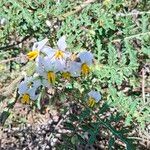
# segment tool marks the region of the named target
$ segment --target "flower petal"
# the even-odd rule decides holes
[[[81,60],[82,63],[87,63],[85,64],[91,65],[93,60],[93,54],[91,52],[85,51],[78,54],[80,55],[78,56]]]
[[[37,88],[36,89],[42,85],[41,79],[36,79],[38,80],[34,80],[32,87],[33,85],[33,88]]]
[[[53,70],[54,67],[50,57],[44,57],[43,62],[42,62],[45,70],[48,72],[48,71]]]
[[[45,54],[49,57],[53,57],[55,53],[55,50],[48,46],[44,46],[41,51],[41,52]]]
[[[74,61],[72,62],[71,62],[70,66],[69,71],[71,74],[71,76],[76,77],[80,76],[81,70],[81,63],[79,63]]]
[[[65,50],[67,46],[66,42],[66,38],[67,37],[64,36],[60,37],[60,38],[57,43],[59,50],[65,51]]]
[[[55,60],[52,62],[54,66],[55,72],[59,72],[60,70],[60,72],[64,70],[65,66],[65,60],[60,60],[62,59],[58,60],[60,59],[56,60]]]
[[[44,71],[43,60],[44,59],[40,56],[38,56],[36,60],[36,72],[40,75],[42,76]]]
[[[48,38],[44,38],[46,39],[41,40],[43,41],[35,42],[32,48],[32,50],[39,50],[40,51],[48,41]]]
[[[50,88],[48,89],[52,88],[51,84],[49,84],[48,80],[44,79],[42,79],[42,85],[45,87]]]
[[[36,93],[37,88],[30,88],[28,91],[28,92],[30,96],[31,101],[32,100],[36,100],[37,99],[39,95],[37,94]]]
[[[20,83],[18,87],[18,92],[19,94],[23,94],[28,90],[29,86],[29,84],[35,79],[32,77],[26,77],[28,78],[24,78],[26,79]]]
[[[18,89],[18,93],[21,94],[25,93],[28,89],[28,84],[27,86],[26,82],[22,81],[19,85]]]

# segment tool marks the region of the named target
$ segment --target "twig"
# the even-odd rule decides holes
[[[131,91],[135,92],[141,92],[141,88],[136,88]],[[146,93],[150,93],[150,88],[144,88],[144,90]]]
[[[135,38],[138,38],[145,35],[150,35],[150,32],[144,32],[146,33],[141,33],[129,36],[122,39],[115,39],[110,42],[121,42],[123,39],[124,41],[127,40]]]
[[[59,120],[59,121],[56,126],[55,125],[54,131],[55,132],[63,121],[65,120],[69,113],[69,110],[68,110],[63,118]],[[51,133],[50,134],[48,138],[48,139],[52,141],[52,140],[54,137],[52,139],[53,133],[54,132]],[[44,146],[44,148],[45,148],[45,147]]]
[[[13,92],[15,88],[19,81],[23,78],[23,74],[21,74],[7,87],[5,87],[0,90],[0,95],[7,96],[11,95]]]
[[[118,17],[124,17],[128,16],[137,15],[150,14],[150,11],[146,12],[142,11],[144,12],[140,12],[139,11],[135,12],[132,12],[124,14],[126,13],[119,13],[115,16]]]
[[[147,148],[148,146],[149,148],[150,137],[149,132],[148,134],[145,130],[141,129],[141,126],[139,129],[139,135],[140,135],[143,140],[144,138],[143,142],[144,140],[148,143],[147,144],[145,142],[144,145],[146,144]]]
[[[141,136],[144,137],[149,140],[150,142],[150,136],[148,132],[143,129],[140,129]],[[142,133],[143,133],[143,134],[142,135]],[[144,136],[143,135],[144,133]]]
[[[60,119],[56,126],[55,125],[54,131],[58,129],[59,125],[64,121],[69,113],[69,110],[68,110],[62,119]],[[53,133],[51,133],[49,137],[50,140],[51,138]]]
[[[143,67],[142,72],[142,96],[144,104],[145,104],[145,71]]]
[[[75,7],[73,11],[68,12],[58,17],[60,21],[61,20],[62,21],[69,16],[74,14],[80,11],[87,6],[92,3],[96,1],[97,0],[88,0],[84,2],[80,5]]]
[[[60,125],[66,118],[69,114],[69,110],[68,110],[63,118],[61,119],[60,120],[55,127],[55,130],[57,130]]]
[[[0,138],[0,150],[2,149],[1,144],[2,146],[1,142],[2,144],[1,140],[2,141]]]
[[[127,37],[123,38],[126,40],[134,38],[139,37],[146,35],[147,35],[149,34],[150,36],[150,32],[144,32],[146,33],[141,33],[137,34]]]
[[[18,59],[20,57],[12,57],[14,58],[10,58],[5,60],[0,61],[0,64],[10,62],[10,61]]]
[[[74,10],[75,11],[71,11],[64,14],[58,17],[61,21],[68,17],[69,16],[74,14],[80,11],[87,6],[87,5],[92,3],[96,1],[97,0],[88,0],[84,2],[80,5],[75,7]],[[116,17],[125,17],[135,15],[137,15],[150,14],[150,11],[146,12],[142,11],[144,12],[135,11],[137,12],[132,12],[128,13],[124,14],[126,13],[119,13],[116,15],[115,13]]]
[[[128,139],[132,139],[142,141],[149,141],[149,140],[142,137],[143,138],[139,137],[127,137]]]
[[[0,50],[7,50],[11,49],[15,46],[18,45],[29,38],[30,37],[32,36],[30,35],[29,35],[25,37],[20,41],[18,41],[15,43],[7,46],[1,47],[0,46]]]

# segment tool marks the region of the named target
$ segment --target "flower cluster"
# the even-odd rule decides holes
[[[90,67],[93,63],[93,58],[94,58],[92,53],[88,51],[83,51],[76,55],[75,55],[70,52],[66,51],[67,46],[65,36],[63,36],[57,41],[57,45],[54,49],[46,44],[48,44],[48,40],[47,38],[39,42],[34,43],[32,50],[27,55],[28,59],[30,60],[34,60],[36,65],[36,71],[32,77],[28,77],[23,81],[20,84],[18,88],[19,94],[20,94],[22,103],[29,103],[31,99],[32,100],[36,100],[39,96],[37,91],[42,87],[53,87],[53,84],[54,85],[58,75],[62,78],[66,80],[70,80],[72,78],[76,78],[81,76],[83,77],[87,76],[90,72]],[[95,103],[99,101],[100,99],[100,94],[95,91],[91,91],[89,94],[88,106],[93,107]]]

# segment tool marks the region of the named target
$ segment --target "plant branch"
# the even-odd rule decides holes
[[[145,104],[145,71],[143,67],[142,72],[142,96],[144,104]]]
[[[14,46],[18,45],[26,40],[31,36],[29,35],[27,36],[25,36],[21,41],[17,41],[16,43],[9,45],[8,46],[0,47],[0,51],[2,50],[6,50],[4,51],[14,48]]]
[[[145,11],[141,12],[137,11],[136,12],[132,12],[128,13],[124,14],[126,13],[119,13],[115,16],[118,17],[125,17],[130,16],[137,15],[150,14],[150,11],[144,12]]]
[[[59,18],[59,20],[63,21],[65,19],[69,16],[74,14],[80,11],[90,4],[96,1],[97,0],[88,0],[84,2],[78,6],[77,6],[72,9],[74,10],[66,13],[65,13],[57,18]]]
[[[129,36],[128,36],[124,38],[123,39],[124,41],[127,40],[135,38],[138,38],[145,35],[150,35],[150,32],[144,32],[146,33],[141,33]],[[110,42],[121,42],[122,39],[117,39],[115,39]]]
[[[5,60],[0,61],[0,64],[6,63],[17,59],[20,57],[12,57],[14,58],[10,58]]]
[[[19,81],[23,78],[23,74],[20,74],[10,85],[1,89],[0,90],[0,95],[7,96],[11,95],[13,92]]]

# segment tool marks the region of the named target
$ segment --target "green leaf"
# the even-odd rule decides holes
[[[77,144],[79,140],[77,135],[74,135],[71,139],[71,143],[74,145],[76,145]]]
[[[112,150],[115,143],[115,141],[114,137],[111,137],[109,140],[109,145],[108,146],[109,150]]]
[[[4,110],[0,115],[0,125],[4,125],[5,121],[6,121],[10,114],[10,112],[8,110]]]
[[[71,114],[70,114],[69,118],[70,116],[70,121],[75,122],[73,121],[78,121],[78,119],[77,115]]]
[[[91,145],[95,142],[96,138],[96,135],[94,134],[92,134],[89,139],[88,142],[89,145]]]
[[[98,114],[102,114],[106,112],[109,108],[109,106],[107,102],[105,102],[99,110]]]
[[[114,128],[108,123],[101,120],[99,120],[100,125],[101,124],[111,131],[111,133],[125,143],[126,145],[127,150],[135,150],[135,149],[134,145],[133,145],[131,140],[127,139],[120,131],[118,131]]]
[[[85,108],[85,110],[83,110],[79,116],[79,120],[81,121],[85,119],[85,118],[89,118],[90,116],[90,109],[89,108]]]
[[[64,126],[68,129],[71,130],[75,130],[75,128],[73,124],[69,122],[64,122]]]
[[[125,125],[127,126],[131,125],[132,118],[131,115],[128,114],[125,120]]]

